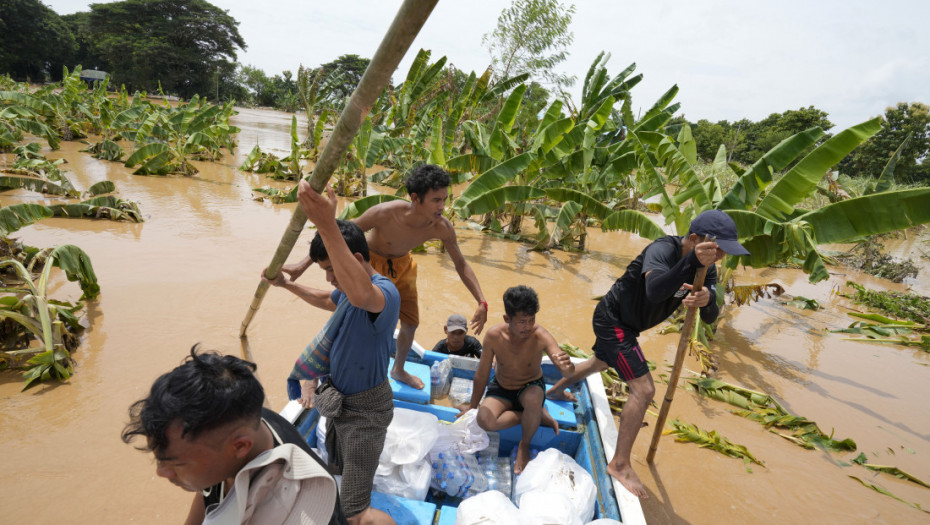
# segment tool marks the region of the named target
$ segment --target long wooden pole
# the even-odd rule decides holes
[[[665,396],[660,411],[647,456],[647,462],[652,463],[656,454],[658,445],[673,399],[682,370],[684,358],[688,348],[698,309],[697,307],[688,307],[676,354],[674,365]],[[692,293],[698,292],[702,289],[706,275],[707,267],[697,269],[692,287]],[[704,242],[712,239],[712,237],[705,237]]]
[[[309,182],[312,188],[318,192],[322,191],[370,110],[435,6],[439,0],[405,0],[398,12],[364,74],[342,113],[314,169]],[[267,269],[266,275],[273,279],[277,275],[293,248],[307,220],[306,216],[301,207],[297,206]],[[270,285],[261,280],[240,329],[240,337],[245,337],[248,326],[259,308]]]

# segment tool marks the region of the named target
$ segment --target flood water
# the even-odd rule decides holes
[[[103,292],[87,306],[88,328],[76,354],[76,373],[66,384],[44,384],[23,393],[20,373],[0,372],[0,523],[181,523],[192,496],[156,476],[152,457],[121,442],[129,404],[145,396],[154,378],[180,363],[193,343],[255,360],[273,410],[286,404],[284,380],[297,354],[322,326],[328,314],[310,307],[286,291],[271,288],[242,341],[238,331],[259,281],[259,272],[268,264],[290,217],[293,205],[274,205],[253,201],[250,187],[281,184],[235,169],[255,144],[281,155],[288,153],[290,114],[243,109],[233,122],[241,128],[238,151],[217,163],[196,163],[201,172],[192,178],[136,176],[120,164],[97,160],[79,151],[81,144],[66,143],[49,158],[67,158],[70,180],[81,190],[104,178],[115,182],[120,198],[139,202],[145,224],[50,218],[14,234],[32,247],[77,244],[91,256]],[[792,413],[810,418],[838,439],[854,438],[858,452],[835,454],[803,449],[753,422],[731,414],[727,405],[678,389],[670,416],[720,434],[748,449],[767,466],[747,470],[742,461],[663,436],[653,466],[644,461],[656,419],[651,414],[634,447],[634,465],[651,495],[642,505],[650,523],[736,524],[741,523],[909,523],[930,521],[928,514],[860,485],[851,475],[884,488],[904,500],[930,508],[930,490],[893,477],[842,464],[864,451],[870,463],[896,466],[924,480],[930,480],[930,420],[925,409],[930,379],[930,354],[898,346],[846,342],[826,330],[850,324],[846,312],[857,307],[832,292],[848,279],[876,288],[903,287],[843,269],[828,282],[812,286],[800,271],[787,269],[740,269],[735,276],[739,284],[777,282],[791,294],[817,299],[825,309],[815,312],[801,311],[770,298],[741,309],[728,306],[712,349],[720,358],[720,379],[775,396]],[[592,232],[588,254],[533,252],[525,245],[472,232],[460,221],[456,226],[462,251],[476,272],[489,303],[491,322],[501,322],[503,290],[518,283],[534,287],[540,295],[541,310],[536,319],[558,339],[588,349],[593,341],[590,321],[595,301],[648,242],[630,234]],[[475,305],[446,255],[431,249],[415,256],[419,269],[421,324],[416,340],[430,348],[442,335],[443,321],[454,311],[470,317]],[[664,367],[673,361],[678,337],[651,331],[640,338],[647,357]],[[81,291],[58,274],[51,296],[76,301]],[[898,243],[895,249],[916,259],[929,245],[912,238]],[[47,200],[35,194],[16,192],[0,195],[0,205]],[[300,282],[326,288],[325,276],[314,266]],[[288,261],[303,258],[311,235],[305,230]],[[659,404],[667,386],[658,382],[656,399]],[[925,278],[916,291],[930,295]],[[0,167],[11,162],[12,155],[0,156]],[[687,368],[699,366],[689,357]]]

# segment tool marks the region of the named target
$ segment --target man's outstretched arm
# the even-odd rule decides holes
[[[465,259],[457,244],[457,240],[454,232],[449,224],[450,236],[442,240],[445,248],[453,262],[456,270],[462,281],[478,303],[470,325],[476,334],[480,334],[487,321],[487,317],[488,311],[487,304],[476,275],[469,264]]]

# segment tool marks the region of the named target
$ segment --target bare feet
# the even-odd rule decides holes
[[[516,475],[521,473],[529,461],[530,460],[529,445],[522,442],[519,442],[518,448],[513,469],[513,473]]]
[[[608,473],[617,480],[628,490],[634,495],[642,499],[648,498],[648,494],[643,484],[640,480],[635,472],[630,465],[617,468],[610,462],[607,467]]]
[[[547,399],[576,402],[576,397],[567,389],[561,389],[557,390],[553,388],[546,392]]]
[[[541,417],[541,425],[548,426],[554,429],[556,435],[559,435],[559,430],[558,423],[554,419],[544,405]]]
[[[390,374],[392,378],[416,389],[423,389],[424,385],[423,381],[402,369],[399,371],[393,368]]]

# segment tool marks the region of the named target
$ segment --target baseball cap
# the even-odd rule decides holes
[[[738,236],[736,226],[731,217],[724,212],[719,210],[708,210],[698,215],[690,224],[689,233],[695,233],[699,235],[712,235],[716,237],[715,241],[720,248],[729,255],[749,255],[750,252],[743,247],[738,241]]]
[[[459,314],[453,314],[449,316],[446,325],[448,331],[464,330],[467,331],[467,320],[463,315]]]
[[[334,510],[337,491],[336,482],[326,470],[297,445],[287,443],[262,452],[237,473],[233,487],[220,505],[206,514],[203,524],[216,525],[323,525],[328,524]]]

